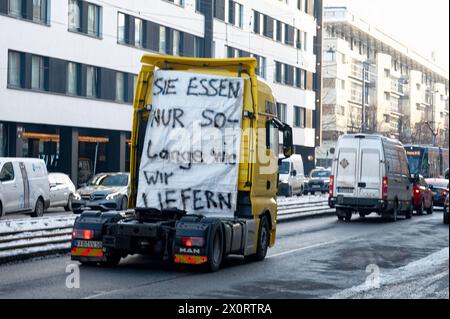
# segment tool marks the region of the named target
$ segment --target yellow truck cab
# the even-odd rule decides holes
[[[203,59],[153,55],[144,55],[135,93],[131,146],[130,172],[131,184],[128,212],[112,212],[88,211],[79,216],[75,222],[72,241],[72,259],[88,264],[97,263],[115,266],[126,255],[137,254],[157,255],[168,261],[183,264],[205,265],[212,271],[218,270],[223,259],[228,255],[241,255],[253,260],[264,260],[269,247],[275,244],[277,220],[277,203],[280,132],[283,137],[283,152],[286,159],[293,153],[291,128],[277,119],[276,103],[269,85],[258,79],[255,73],[258,64],[254,58],[225,59]],[[210,140],[203,139],[206,134],[202,132],[201,142],[209,149],[196,152],[193,146],[186,151],[166,149],[178,143],[170,140],[175,130],[180,136],[182,150],[195,136],[196,131],[207,127],[225,134]],[[240,145],[230,152],[226,140],[223,152],[215,152],[216,148],[211,142],[224,141],[227,137]],[[207,155],[217,161],[211,163],[206,161]],[[180,164],[175,158],[188,161]]]

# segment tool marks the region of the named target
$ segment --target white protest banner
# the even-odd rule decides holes
[[[219,217],[233,217],[236,209],[238,174],[240,155],[241,129],[243,105],[244,79],[176,71],[157,70],[154,75],[153,100],[147,127],[139,174],[137,207],[161,210],[170,210],[177,209],[188,213]]]

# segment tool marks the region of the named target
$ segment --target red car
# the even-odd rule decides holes
[[[425,211],[429,214],[433,214],[433,197],[434,195],[429,186],[425,180],[421,175],[419,178],[416,178],[416,183],[414,183],[413,192],[413,198],[414,210],[418,213],[416,214],[422,215]]]

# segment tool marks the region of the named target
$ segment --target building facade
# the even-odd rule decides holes
[[[448,72],[439,67],[430,59],[426,59],[398,41],[348,11],[346,7],[324,7],[323,69],[323,89],[322,93],[323,107],[323,142],[321,147],[316,150],[318,164],[322,166],[330,166],[332,157],[330,150],[335,147],[339,136],[346,133],[378,133],[399,139],[404,143],[431,144],[448,147],[449,117]]]
[[[129,164],[129,144],[132,119],[132,104],[135,84],[140,67],[140,59],[143,53],[217,58],[254,56],[258,61],[258,75],[272,86],[277,101],[280,118],[294,127],[294,141],[297,152],[302,154],[312,168],[315,147],[320,144],[320,96],[314,91],[320,91],[320,49],[322,0],[283,1],[279,0],[154,0],[147,1],[103,0],[82,1],[78,0],[0,0],[0,151],[0,156],[41,157],[47,162],[49,170],[68,173],[74,181],[80,182],[79,175],[85,175],[85,171],[127,171]]]

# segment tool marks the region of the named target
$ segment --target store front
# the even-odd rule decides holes
[[[62,127],[43,125],[6,123],[0,123],[0,156],[40,158],[44,160],[49,172],[63,172],[69,175],[77,185],[83,184],[96,173],[107,172],[121,172],[129,170],[130,140],[131,136],[130,132],[124,132],[79,128]]]

